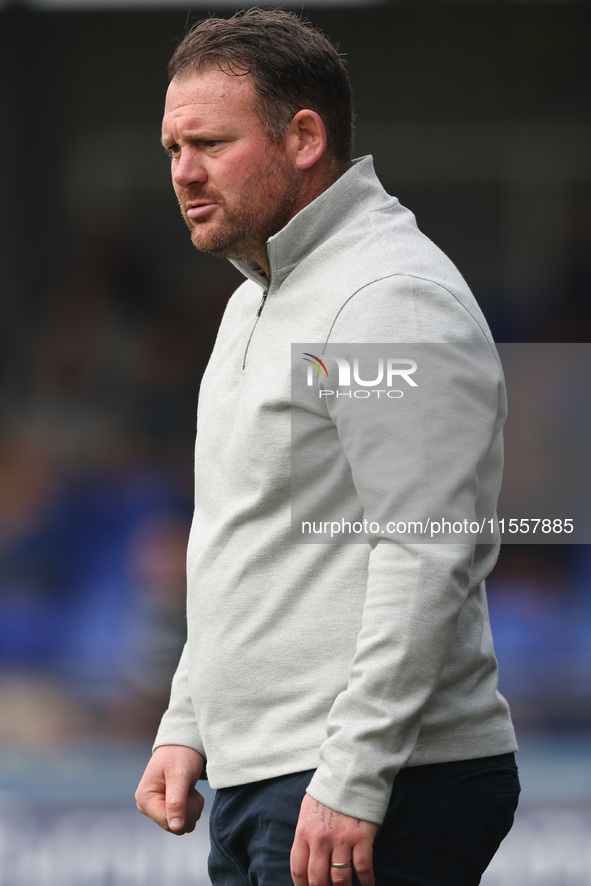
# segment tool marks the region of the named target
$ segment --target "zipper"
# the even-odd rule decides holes
[[[263,293],[261,303],[257,311],[257,319],[259,318],[262,312],[268,294],[268,290],[266,288]]]
[[[244,354],[242,368],[244,370],[246,366],[247,355],[252,338],[266,301],[268,293],[268,289],[265,289],[263,293],[261,302],[258,309],[256,313],[256,319],[247,342]]]

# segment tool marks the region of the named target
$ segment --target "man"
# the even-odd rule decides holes
[[[176,835],[192,831],[204,804],[194,785],[205,773],[218,794],[210,818],[212,883],[321,886],[325,884],[474,886],[511,825],[520,787],[514,760],[515,740],[506,703],[496,690],[497,676],[483,583],[499,552],[496,544],[475,544],[473,538],[441,544],[411,543],[392,532],[369,533],[366,544],[295,544],[290,531],[290,413],[305,413],[324,465],[306,481],[321,503],[340,498],[370,517],[372,526],[426,488],[433,504],[457,503],[472,516],[494,506],[500,480],[503,384],[488,327],[472,295],[452,263],[418,231],[413,217],[381,188],[369,158],[351,162],[352,120],[350,86],[341,58],[325,37],[287,12],[252,10],[226,20],[210,18],[189,31],[171,59],[162,141],[170,156],[174,189],[196,249],[231,259],[248,279],[230,299],[200,392],[196,449],[195,513],[188,549],[188,636],[150,762],[136,794],[139,810]],[[291,342],[322,342],[321,366],[333,343],[462,342],[453,409],[423,409],[419,432],[432,467],[394,466],[388,455],[407,426],[366,425],[362,435],[341,398],[330,403],[326,389],[312,406],[291,404]],[[473,344],[495,357],[485,374],[461,362]],[[468,425],[475,433],[458,457],[449,454],[444,439]],[[408,431],[420,449],[411,399]],[[387,454],[379,483],[371,470]]]

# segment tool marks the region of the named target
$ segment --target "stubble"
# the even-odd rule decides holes
[[[208,230],[207,221],[189,218],[183,202],[179,201],[182,215],[190,231],[193,244],[199,251],[223,258],[240,260],[251,259],[262,252],[268,239],[284,227],[297,211],[300,183],[298,174],[279,153],[259,169],[250,185],[230,206],[222,194],[206,193],[188,194],[186,199],[210,199],[222,209],[222,215],[212,230]]]

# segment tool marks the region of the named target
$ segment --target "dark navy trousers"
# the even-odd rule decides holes
[[[374,870],[377,886],[476,886],[501,842],[512,826],[520,790],[518,772],[513,753],[495,757],[405,768],[396,777],[385,820],[379,829],[374,847]],[[210,817],[211,845],[209,872],[213,886],[293,886],[289,861],[300,805],[314,771],[306,771],[238,787],[222,789],[217,792]],[[353,874],[353,884],[359,885]]]

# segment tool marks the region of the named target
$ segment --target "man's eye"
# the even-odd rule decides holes
[[[205,142],[205,146],[209,148],[213,148],[216,147],[221,144],[221,140],[215,140],[211,139],[213,140],[206,140]]]
[[[174,157],[178,156],[179,153],[180,155],[180,147],[178,144],[174,144],[166,148],[166,152],[169,157]]]

